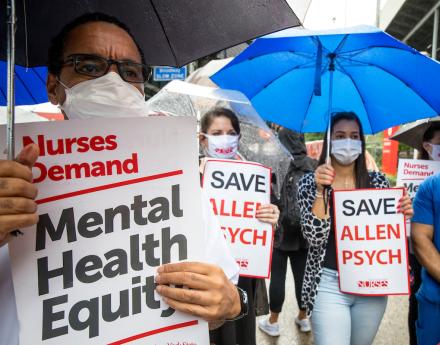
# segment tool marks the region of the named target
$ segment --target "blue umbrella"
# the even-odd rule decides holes
[[[353,111],[358,115],[367,134],[376,133],[396,125],[440,114],[440,98],[437,93],[440,88],[440,64],[374,27],[364,26],[331,31],[312,31],[301,29],[290,29],[259,38],[231,62],[211,78],[218,85],[223,88],[239,90],[246,95],[263,118],[291,129],[302,132],[321,132],[327,129],[331,112],[340,110]]]
[[[46,84],[47,68],[45,67],[28,68],[16,66],[15,69],[15,77],[16,75],[15,84],[15,95],[16,105],[26,105],[43,103],[48,101],[46,90]],[[0,61],[0,106],[6,106],[7,100],[7,66],[6,62]]]

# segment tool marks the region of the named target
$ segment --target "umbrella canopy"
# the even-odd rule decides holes
[[[402,127],[392,136],[389,138],[398,141],[416,149],[420,151],[422,150],[422,143],[423,137],[427,129],[433,125],[440,127],[440,117],[435,117],[435,118],[419,120],[415,122]]]
[[[290,27],[300,25],[299,21],[285,0],[254,0],[250,1],[236,0],[211,0],[207,1],[193,0],[129,0],[119,1],[97,0],[40,0],[36,1],[16,0],[17,17],[16,50],[16,64],[24,66],[40,66],[46,64],[48,48],[52,37],[57,34],[64,25],[82,14],[89,12],[101,12],[115,16],[128,26],[141,46],[148,64],[157,65],[181,66],[196,59],[259,36]],[[6,0],[0,0],[0,37],[6,37]],[[0,60],[6,60],[6,39],[1,39],[0,44]]]
[[[45,67],[27,68],[17,66],[15,69],[16,82],[15,80],[15,105],[21,105],[34,104],[46,102],[48,101],[46,90],[46,84],[47,70]],[[7,102],[7,67],[5,62],[0,61],[0,106],[5,106]]]
[[[242,94],[236,91],[201,86],[188,83],[181,81],[173,81],[165,86],[160,92],[147,101],[147,107],[151,113],[159,113],[175,116],[195,116],[199,121],[203,114],[214,107],[225,107],[234,111],[240,121],[241,137],[239,147],[239,155],[246,160],[258,162],[266,166],[271,167],[276,176],[275,192],[279,195],[280,188],[289,167],[292,157],[268,127],[252,106],[248,99]]]
[[[15,108],[16,114],[15,119],[16,123],[39,122],[44,121],[48,121],[48,119],[33,111],[28,107],[24,106],[25,107],[19,106]],[[0,125],[5,125],[7,120],[6,115],[6,107],[0,106]]]
[[[423,118],[432,117],[440,114],[440,98],[437,93],[440,88],[440,64],[376,28],[363,26],[331,31],[313,31],[297,29],[290,29],[258,39],[224,68],[212,77],[213,81],[222,88],[236,89],[244,93],[250,100],[260,115],[265,119],[300,132],[322,132],[327,128],[329,121],[329,113],[335,111],[354,111],[360,118],[365,134],[376,133],[393,126]]]

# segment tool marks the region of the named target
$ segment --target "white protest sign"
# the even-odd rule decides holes
[[[91,344],[209,344],[206,322],[175,311],[168,307],[155,292],[154,276],[159,265],[182,260],[203,260],[204,234],[202,228],[199,177],[197,163],[196,122],[190,118],[161,118],[136,119],[74,120],[59,122],[16,125],[16,147],[18,153],[25,144],[33,142],[39,145],[41,155],[33,170],[35,182],[39,189],[38,202],[39,224],[23,230],[24,235],[10,242],[11,263],[20,325],[20,344],[46,344],[50,345]],[[0,142],[5,144],[5,138],[1,137]]]
[[[436,161],[425,160],[405,159],[399,159],[397,178],[396,184],[399,186],[403,186],[407,188],[408,193],[411,199],[414,198],[418,190],[419,185],[428,177],[434,175],[438,172],[440,172],[440,162]]]
[[[409,294],[408,259],[404,214],[397,212],[397,207],[403,194],[403,188],[394,189],[368,189],[349,191],[334,191],[335,234],[339,275],[340,290],[345,293],[364,295],[386,295]]]
[[[397,176],[396,185],[406,187],[409,197],[413,200],[415,197],[418,190],[420,184],[428,177],[434,175],[438,172],[440,172],[440,162],[427,160],[405,159],[399,159],[398,169]],[[407,235],[410,236],[411,223],[410,218],[407,221]]]
[[[218,216],[223,233],[231,248],[232,253],[240,267],[240,275],[245,277],[268,278],[270,274],[270,270],[273,236],[273,230],[270,224],[262,222],[255,218],[255,213],[259,206],[270,203],[271,169],[257,163],[232,160],[219,160],[211,159],[206,162],[203,175],[203,187],[211,203],[215,215]]]

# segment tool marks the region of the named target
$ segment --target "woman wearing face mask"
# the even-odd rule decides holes
[[[365,160],[365,141],[360,122],[355,114],[351,112],[335,113],[331,123],[331,140],[329,144],[325,138],[319,165],[315,172],[306,174],[299,182],[299,200],[300,207],[303,211],[301,221],[304,236],[310,244],[307,261],[302,294],[302,302],[307,309],[309,316],[314,311],[311,319],[315,345],[367,345],[372,344],[385,310],[388,297],[378,297],[358,296],[342,293],[339,289],[336,256],[337,258],[331,196],[331,190],[340,190],[364,188],[389,188],[389,182],[383,174],[378,172],[367,172]],[[406,217],[411,217],[413,212],[411,202],[408,196],[404,196],[400,201],[399,209]],[[326,156],[326,147],[330,144],[331,164],[325,164]],[[330,199],[330,205],[325,205],[323,199]]]
[[[237,152],[240,136],[240,127],[238,118],[231,110],[224,108],[216,108],[205,113],[201,120],[200,146],[207,158],[234,159],[240,159]],[[249,307],[248,316],[233,322],[227,322],[221,327],[210,334],[211,338],[211,342],[217,345],[256,345],[256,310],[262,299],[267,303],[267,296],[264,279],[257,279],[240,277],[237,286],[247,292]],[[277,206],[271,204],[267,205],[263,205],[256,211],[256,217],[261,221],[269,223],[274,226],[278,223],[279,213]],[[201,169],[203,168],[204,160],[201,161]]]

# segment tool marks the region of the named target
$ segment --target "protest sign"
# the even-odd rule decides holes
[[[399,159],[397,178],[396,184],[399,186],[407,187],[406,188],[411,199],[415,198],[419,185],[428,177],[434,175],[438,172],[440,172],[440,162],[436,161],[425,160],[407,159]]]
[[[198,153],[195,139],[196,123],[192,118],[162,118],[87,120],[74,120],[59,122],[16,125],[16,142],[17,152],[26,144],[33,142],[40,147],[40,157],[33,170],[35,183],[39,189],[38,204],[39,221],[37,225],[21,230],[25,235],[10,242],[10,255],[20,328],[20,344],[113,344],[209,344],[206,322],[175,311],[167,306],[156,293],[154,278],[158,266],[169,262],[203,259],[204,235],[202,228],[199,177],[196,161]]]
[[[409,197],[413,200],[418,190],[419,186],[426,178],[435,174],[440,171],[440,162],[427,160],[405,159],[399,159],[398,169],[397,176],[396,185],[406,187]],[[411,221],[409,218],[407,221],[407,235],[410,236],[411,225]]]
[[[262,222],[255,218],[255,214],[260,205],[270,204],[271,169],[257,163],[232,160],[218,160],[210,159],[205,163],[202,185],[207,194],[215,214],[218,218],[225,237],[230,246],[233,255],[240,267],[240,275],[245,277],[266,278],[270,277],[270,270],[273,236],[273,230],[270,224]]]
[[[334,204],[335,232],[340,290],[345,293],[364,295],[386,295],[409,294],[408,261],[405,222],[403,214],[396,210],[403,193],[403,187],[394,189],[364,189],[348,191],[334,191]]]

